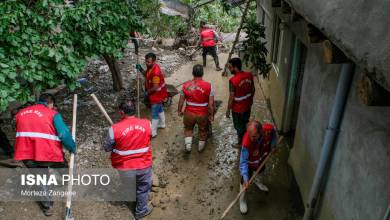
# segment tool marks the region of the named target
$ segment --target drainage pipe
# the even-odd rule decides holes
[[[327,180],[326,176],[327,176],[329,167],[333,152],[334,146],[336,142],[339,129],[342,119],[347,99],[354,73],[354,64],[350,63],[342,64],[341,71],[338,83],[334,102],[325,135],[323,145],[321,150],[320,159],[318,164],[313,182],[307,202],[305,214],[303,220],[311,220],[319,198],[319,194],[323,189]]]

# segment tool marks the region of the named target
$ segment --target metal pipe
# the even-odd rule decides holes
[[[389,205],[384,216],[383,220],[390,220],[390,205]]]
[[[354,73],[354,64],[350,63],[342,64],[341,71],[338,83],[334,102],[326,131],[323,145],[321,151],[319,163],[318,163],[315,175],[307,203],[305,214],[303,219],[308,220],[312,219],[319,197],[320,192],[324,187],[327,180],[326,176],[327,176],[330,163],[334,147],[336,141],[346,104],[348,95],[353,77]]]

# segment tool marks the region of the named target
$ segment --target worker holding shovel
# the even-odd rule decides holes
[[[152,210],[152,206],[148,206],[148,198],[152,185],[152,159],[151,136],[152,132],[150,120],[142,119],[135,117],[136,112],[136,108],[133,102],[129,101],[126,101],[119,104],[119,113],[122,120],[114,124],[109,129],[108,134],[103,144],[103,146],[106,152],[111,152],[111,161],[114,168],[118,170],[122,180],[125,180],[135,176],[136,182],[136,199],[135,218],[140,219],[150,214]]]
[[[244,135],[241,149],[240,160],[240,168],[241,180],[240,189],[248,188],[249,180],[253,174],[259,167],[267,156],[271,151],[271,148],[275,147],[277,143],[277,139],[275,130],[272,124],[262,124],[257,121],[250,121],[247,126],[247,131]],[[245,192],[240,195],[240,210],[242,214],[246,214],[248,210],[247,204],[245,198]],[[259,189],[263,191],[268,191],[268,188],[256,178],[254,182]],[[261,173],[264,169],[264,166],[260,171]]]
[[[42,94],[37,104],[30,106],[19,111],[16,115],[16,135],[14,159],[18,161],[23,161],[27,168],[38,168],[48,176],[49,168],[67,168],[67,163],[64,159],[64,155],[62,149],[62,145],[72,153],[76,153],[76,145],[69,130],[63,120],[61,116],[55,109],[55,100],[53,95],[49,94]],[[44,215],[49,216],[53,215],[53,202],[49,196],[46,196],[44,201],[40,201],[39,203]],[[47,188],[43,187],[44,192],[48,190]]]
[[[202,54],[203,60],[203,66],[206,67],[206,59],[208,54],[209,54],[213,57],[216,67],[217,72],[223,70],[221,69],[219,63],[219,59],[217,53],[217,49],[216,45],[220,38],[216,31],[211,28],[207,25],[205,21],[201,21],[200,24],[200,40],[198,44],[202,46],[203,50]]]
[[[145,63],[147,67],[146,71],[143,70],[140,64],[137,64],[136,67],[144,76],[146,80],[145,81],[145,87],[146,93],[145,95],[147,100],[151,106],[152,118],[152,137],[156,137],[158,128],[165,128],[165,115],[163,107],[163,102],[168,96],[167,88],[165,83],[164,76],[159,65],[156,62],[156,55],[153,53],[148,53],[145,57]]]

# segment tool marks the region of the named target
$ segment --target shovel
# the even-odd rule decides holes
[[[66,204],[65,213],[65,220],[72,220],[74,219],[71,212],[71,199],[72,185],[73,185],[72,181],[70,181],[68,187],[68,192]],[[77,106],[77,94],[74,94],[73,107],[73,111],[72,130],[72,136],[75,142],[76,142],[76,126]],[[69,171],[69,175],[72,176],[73,175],[74,167],[75,156],[74,153],[71,153],[70,158]]]

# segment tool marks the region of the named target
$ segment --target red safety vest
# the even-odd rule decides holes
[[[114,140],[115,144],[113,150],[111,154],[111,158],[112,166],[117,169],[122,170],[135,170],[147,168],[152,166],[151,132],[151,124],[149,120],[136,118],[137,117],[129,117],[124,119],[117,123],[112,126],[114,136]]]
[[[184,83],[183,87],[183,91],[186,101],[186,106],[185,111],[188,112],[198,115],[208,115],[209,109],[208,107],[210,94],[211,92],[211,85],[210,83],[203,80],[192,80],[185,83]]]
[[[234,99],[232,109],[233,112],[241,113],[246,112],[250,110],[253,103],[253,85],[254,87],[253,75],[249,72],[238,72],[229,80],[232,85],[233,85],[234,89]]]
[[[273,135],[274,130],[273,125],[269,124],[263,124],[262,128],[263,130],[263,135],[259,141],[260,142],[252,142],[249,138],[248,133],[245,133],[244,137],[243,138],[243,147],[247,149],[248,149],[249,153],[248,164],[249,168],[255,170],[258,168],[265,158],[266,157],[262,157],[266,154],[265,153],[269,154],[271,149],[271,142],[273,137],[272,133]]]
[[[160,67],[158,64],[154,64],[152,68],[147,71],[146,76],[146,81],[145,83],[146,89],[152,88],[153,84],[152,79],[156,76],[160,78],[159,86],[158,90],[153,93],[149,95],[149,100],[150,104],[157,104],[163,102],[168,96],[167,88],[165,83],[164,76],[161,71]]]
[[[203,47],[211,47],[216,45],[215,37],[216,37],[213,29],[207,28],[203,28],[200,34],[201,39],[201,43]]]
[[[64,162],[63,156],[62,145],[55,129],[53,120],[57,112],[49,108],[42,104],[38,104],[23,109],[18,112],[16,116],[16,132],[15,151],[14,160],[30,160],[46,162]]]

